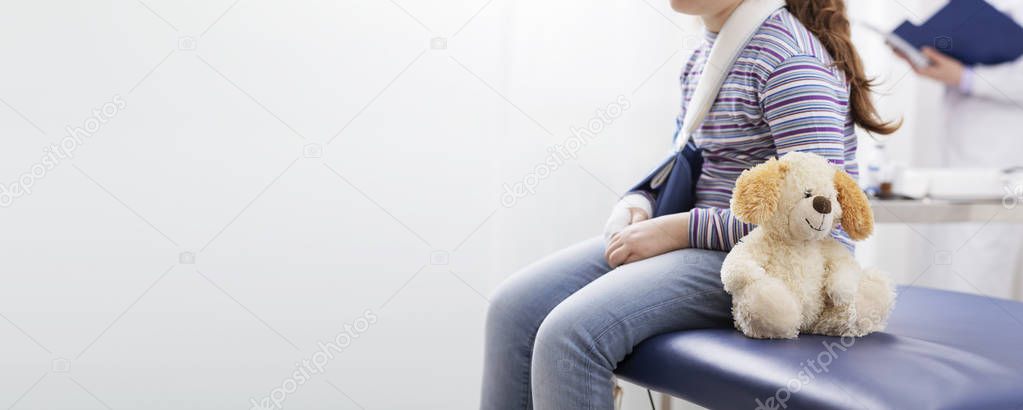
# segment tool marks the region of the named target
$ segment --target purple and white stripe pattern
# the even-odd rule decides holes
[[[849,93],[844,74],[832,65],[832,58],[816,37],[785,9],[781,9],[767,20],[741,52],[726,78],[715,102],[706,118],[689,143],[703,150],[704,163],[696,188],[697,203],[690,215],[690,247],[728,251],[754,227],[739,221],[730,213],[729,204],[734,183],[742,171],[771,158],[793,151],[812,152],[845,169],[853,178],[857,176],[855,129],[849,111]],[[722,67],[706,67],[706,56],[716,36],[708,32],[705,43],[692,55],[681,76],[683,108],[676,121],[679,127],[688,104],[703,70],[726,69]],[[851,248],[851,242],[843,231],[837,229],[834,236]]]

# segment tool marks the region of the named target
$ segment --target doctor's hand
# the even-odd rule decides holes
[[[605,253],[605,257],[610,267],[615,268],[625,264],[648,258],[689,246],[689,212],[663,216],[638,222],[626,227],[611,237]]]
[[[919,75],[932,79],[948,86],[958,88],[960,84],[965,69],[964,65],[957,60],[930,47],[924,47],[922,51],[925,56],[931,61],[931,65],[921,68],[913,67],[914,71]]]

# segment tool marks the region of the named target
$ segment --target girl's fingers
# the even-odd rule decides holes
[[[612,253],[616,250],[621,246],[621,242],[616,235],[612,240],[607,246],[605,252],[605,258],[610,264],[611,258]]]
[[[616,206],[613,210],[606,223],[604,229],[604,239],[609,241],[612,236],[623,229],[628,226],[631,218],[631,216],[627,209]]]
[[[645,211],[637,208],[630,208],[630,225],[650,218]]]
[[[607,247],[608,249],[617,248],[622,242],[622,235],[618,234],[615,234],[608,243]]]
[[[623,264],[627,264],[635,262],[644,259],[641,255],[635,253],[631,253],[627,259],[623,262]]]
[[[613,251],[610,255],[608,259],[609,264],[612,268],[616,268],[621,265],[625,262],[629,256],[628,251],[623,247],[619,247]]]

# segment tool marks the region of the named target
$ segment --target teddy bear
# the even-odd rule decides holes
[[[778,159],[771,159],[743,172],[736,182],[730,204],[731,211],[740,221],[757,226],[732,249],[723,262],[721,277],[724,288],[732,296],[734,325],[748,337],[777,339],[798,337],[799,332],[835,336],[861,336],[884,329],[895,299],[894,287],[886,275],[875,269],[861,269],[850,250],[832,236],[832,231],[840,226],[852,240],[863,240],[873,232],[873,216],[869,202],[852,177],[813,153],[791,152]]]

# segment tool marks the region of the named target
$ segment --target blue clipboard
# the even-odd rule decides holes
[[[918,26],[907,21],[901,24],[893,33],[918,49],[928,46],[952,57],[966,65],[986,65],[999,64],[1014,61],[1023,56],[1023,28],[1013,18],[998,10],[983,0],[950,0],[948,4],[925,22]]]

